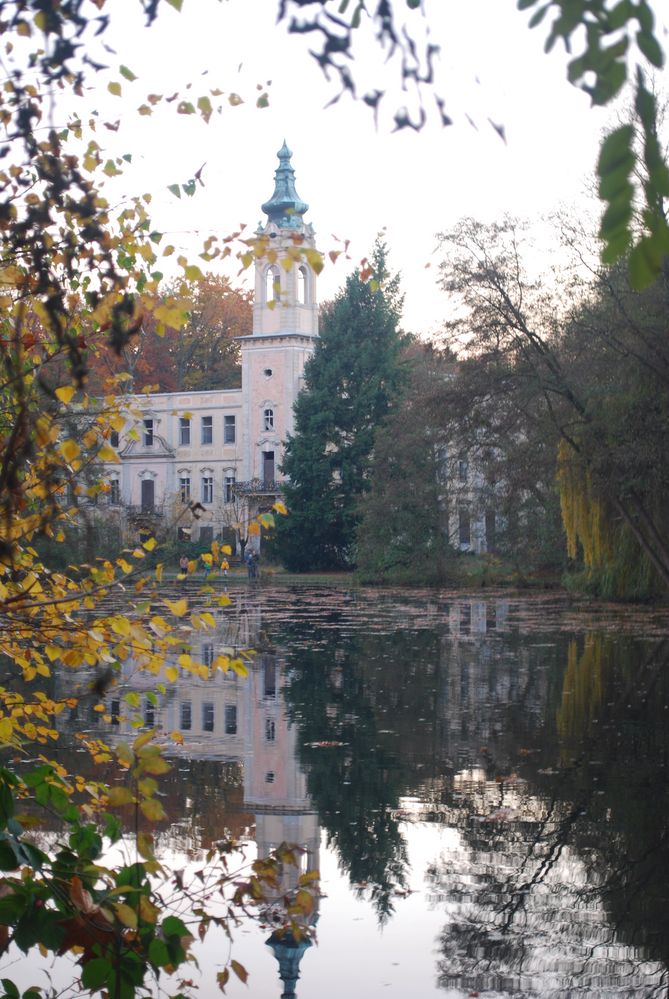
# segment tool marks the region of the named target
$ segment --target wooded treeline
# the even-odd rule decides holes
[[[349,310],[345,330],[332,328],[333,306],[326,307],[321,344],[309,368],[286,465],[292,480],[287,498],[294,515],[282,526],[288,567],[301,570],[357,567],[366,579],[443,583],[457,581],[472,565],[457,517],[460,510],[487,522],[486,561],[489,568],[521,581],[549,578],[606,598],[646,599],[665,593],[669,582],[669,535],[667,531],[667,445],[669,426],[669,342],[667,335],[669,268],[645,291],[632,289],[625,260],[609,268],[600,263],[588,233],[564,219],[556,221],[548,263],[561,262],[559,272],[529,275],[527,261],[537,270],[529,234],[519,222],[508,218],[488,226],[467,218],[439,238],[441,256],[439,280],[452,316],[439,343],[430,345],[398,335],[399,312],[388,311],[385,332],[378,332],[374,353],[386,383],[394,386],[383,413],[362,406],[359,427],[344,424],[352,409],[341,380],[358,378],[368,334],[364,322]],[[357,447],[358,479],[347,491],[335,466],[344,468]],[[340,526],[337,550],[319,543],[336,522]],[[340,297],[351,302],[353,287],[349,284]],[[373,292],[383,298],[383,280]],[[395,280],[393,300],[401,305]],[[375,422],[371,444],[368,420]]]

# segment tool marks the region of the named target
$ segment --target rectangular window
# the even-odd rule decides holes
[[[276,699],[276,659],[272,656],[265,656],[263,666],[263,692],[265,698],[272,699]]]
[[[271,742],[275,741],[275,720],[266,717],[265,724],[265,737],[266,741]]]
[[[458,511],[458,522],[459,544],[463,546],[471,544],[471,536],[470,515],[468,510],[461,506]]]
[[[109,503],[113,505],[119,505],[121,501],[120,484],[119,479],[112,479],[110,482]]]
[[[215,716],[214,709],[214,704],[210,702],[204,702],[202,705],[202,730],[205,732],[214,732],[214,720]]]
[[[185,701],[180,703],[180,726],[181,730],[187,731],[191,730],[192,722],[192,707],[190,701]]]
[[[224,415],[224,444],[231,444],[235,443],[236,437],[236,432],[235,415]]]
[[[205,543],[209,544],[213,541],[214,535],[214,530],[212,526],[201,526],[199,533],[199,539],[201,543]]]
[[[274,430],[274,410],[270,408],[266,408],[263,413],[263,426],[264,430]]]
[[[213,443],[213,416],[203,416],[201,419],[201,445],[209,445]]]
[[[189,418],[181,417],[179,420],[179,442],[181,446],[188,446],[191,442],[191,427]]]
[[[154,442],[154,423],[153,419],[147,418],[143,422],[143,444],[147,447],[152,447]]]
[[[186,504],[190,502],[191,494],[191,481],[189,476],[181,476],[179,481],[180,485],[180,498],[182,503]]]
[[[155,706],[147,699],[144,704],[144,725],[147,727],[154,727],[155,723]]]
[[[118,726],[120,723],[120,700],[116,699],[112,699],[110,706],[111,724],[114,726]]]
[[[236,705],[225,705],[225,735],[233,735],[237,734],[237,709]]]
[[[205,643],[202,647],[202,660],[204,665],[211,669],[214,661],[214,645],[211,643]]]
[[[234,475],[226,475],[225,480],[224,499],[225,503],[231,503],[234,499],[234,487],[236,479]]]
[[[460,454],[458,461],[458,478],[461,483],[466,483],[468,479],[468,460],[465,454]]]
[[[110,434],[110,445],[115,448],[119,448],[120,439],[119,432],[113,429]]]
[[[213,503],[213,485],[214,481],[212,476],[202,476],[202,503],[209,504]]]

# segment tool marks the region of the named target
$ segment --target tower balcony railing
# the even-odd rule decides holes
[[[238,481],[234,483],[233,488],[235,495],[241,496],[264,495],[276,495],[282,493],[285,484],[285,480],[255,478],[247,481]]]

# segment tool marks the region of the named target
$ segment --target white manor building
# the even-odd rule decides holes
[[[316,275],[303,251],[315,250],[313,228],[302,218],[309,208],[297,195],[290,151],[285,143],[279,151],[274,193],[262,208],[268,220],[259,226],[255,236],[267,240],[267,251],[256,259],[252,334],[240,338],[242,388],[138,395],[128,398],[126,428],[116,441],[120,463],[108,466],[110,505],[120,508],[128,534],[174,525],[194,541],[209,542],[239,522],[271,508],[281,492],[281,466],[285,439],[293,430],[293,406],[302,385],[304,368],[318,336],[318,307]]]
[[[261,208],[268,219],[255,233],[268,246],[256,259],[252,334],[238,338],[241,355],[241,388],[145,394],[128,397],[126,429],[113,439],[120,461],[108,466],[108,511],[116,510],[129,541],[150,532],[166,537],[179,531],[185,539],[206,544],[221,537],[230,543],[246,533],[233,528],[270,509],[282,493],[281,469],[285,442],[294,429],[293,405],[302,386],[305,363],[313,352],[318,333],[317,277],[309,262],[309,251],[316,252],[313,228],[303,217],[309,207],[297,195],[290,151],[285,143],[280,150],[273,195]],[[483,552],[494,547],[495,514],[483,500],[485,491],[476,460],[455,452],[444,460],[445,502],[450,543],[459,550]]]

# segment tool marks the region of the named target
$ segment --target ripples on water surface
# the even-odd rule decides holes
[[[160,830],[161,847],[173,863],[184,863],[230,828],[261,852],[285,839],[305,845],[310,865],[321,867],[323,893],[317,912],[317,942],[300,959],[299,999],[501,996],[582,997],[645,997],[666,995],[669,954],[668,742],[669,668],[666,613],[606,606],[580,608],[563,598],[476,597],[417,592],[262,586],[254,590],[230,587],[231,604],[214,635],[197,636],[203,662],[224,649],[253,646],[257,653],[249,679],[182,677],[146,719],[166,731],[181,729],[185,740],[166,794],[171,823]],[[230,985],[227,995],[276,998],[295,983],[279,981],[279,964],[265,942],[267,927],[241,927],[232,952],[250,971],[249,986]],[[201,947],[202,997],[217,995],[212,968],[222,955],[213,937]],[[110,740],[127,735],[124,721],[98,729]],[[93,723],[96,716],[81,708],[70,729]],[[126,675],[123,682],[145,692],[150,680]],[[122,686],[108,694],[108,710],[116,714]]]

